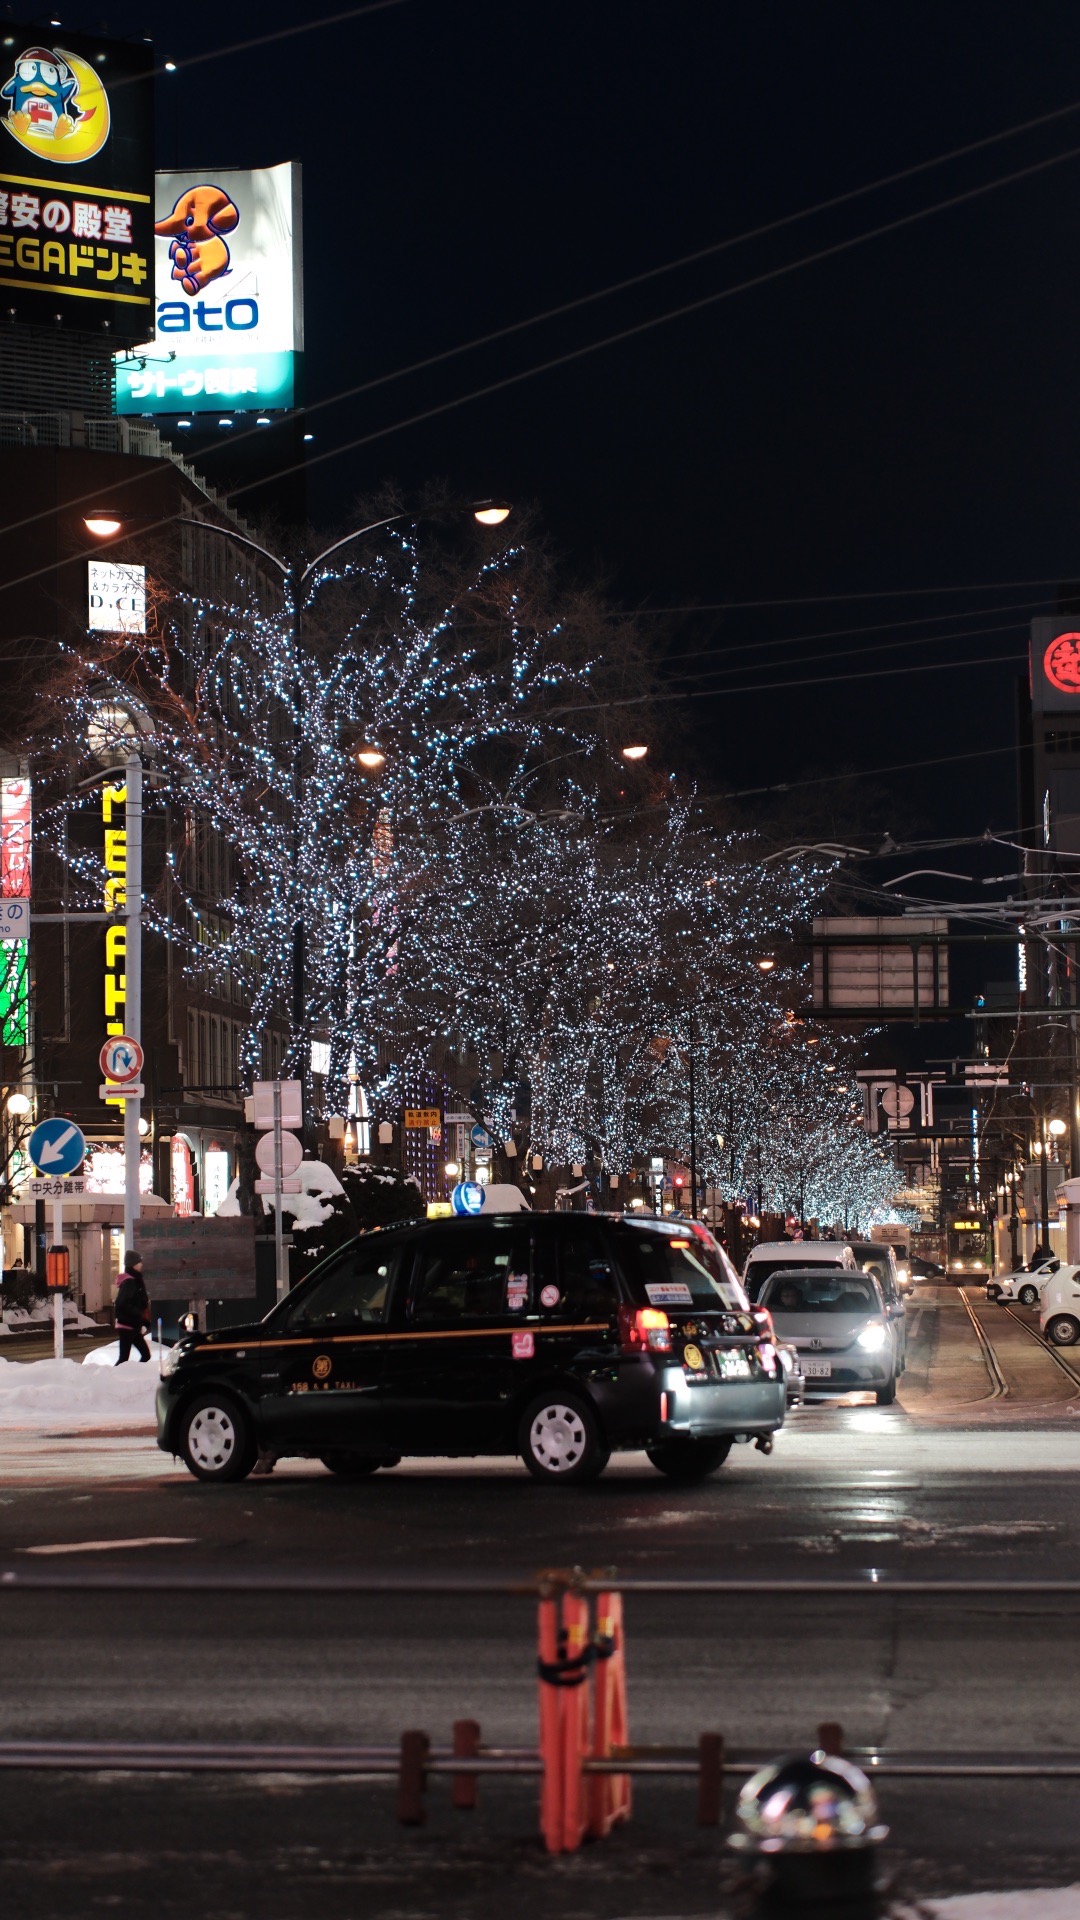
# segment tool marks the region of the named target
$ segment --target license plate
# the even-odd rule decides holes
[[[716,1358],[718,1371],[721,1378],[748,1378],[751,1374],[751,1368],[748,1356],[742,1351],[718,1352]]]
[[[805,1378],[830,1378],[832,1373],[832,1363],[825,1361],[815,1360],[803,1361],[802,1370]]]

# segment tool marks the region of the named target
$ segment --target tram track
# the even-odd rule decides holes
[[[976,1334],[991,1383],[991,1399],[1012,1397],[1006,1377],[991,1337],[977,1315],[965,1288],[959,1288],[960,1296]],[[997,1301],[998,1311],[1004,1312],[1042,1350],[1073,1385],[1076,1393],[1069,1398],[1080,1396],[1080,1368],[1069,1363],[1058,1349],[1006,1302]]]
[[[991,1385],[990,1400],[1009,1397],[1009,1387],[992,1343],[975,1312],[965,1288],[961,1287],[959,1291],[960,1298],[967,1313],[979,1345]]]

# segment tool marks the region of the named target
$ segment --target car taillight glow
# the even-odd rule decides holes
[[[770,1339],[774,1338],[774,1328],[772,1315],[768,1310],[760,1307],[754,1307],[751,1311],[754,1322],[760,1333]]]
[[[621,1345],[625,1351],[639,1352],[644,1350],[671,1352],[672,1340],[668,1315],[661,1310],[650,1308],[638,1309],[622,1306],[619,1311]]]

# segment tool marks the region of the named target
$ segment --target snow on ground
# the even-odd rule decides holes
[[[0,1358],[0,1429],[67,1431],[121,1427],[146,1429],[154,1424],[154,1397],[159,1377],[157,1364],[131,1361],[121,1368],[98,1365],[86,1366],[76,1360],[21,1362]]]
[[[900,1907],[895,1920],[915,1920],[915,1913],[938,1920],[1080,1920],[1080,1884],[1066,1888],[994,1893],[979,1893],[926,1901],[916,1910]]]

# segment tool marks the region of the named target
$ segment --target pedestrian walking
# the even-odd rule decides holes
[[[150,1325],[149,1300],[143,1276],[143,1261],[140,1255],[131,1250],[126,1256],[124,1269],[119,1279],[115,1311],[115,1323],[119,1338],[120,1350],[116,1365],[125,1364],[134,1346],[142,1363],[150,1360],[150,1353],[144,1335],[144,1329]]]

